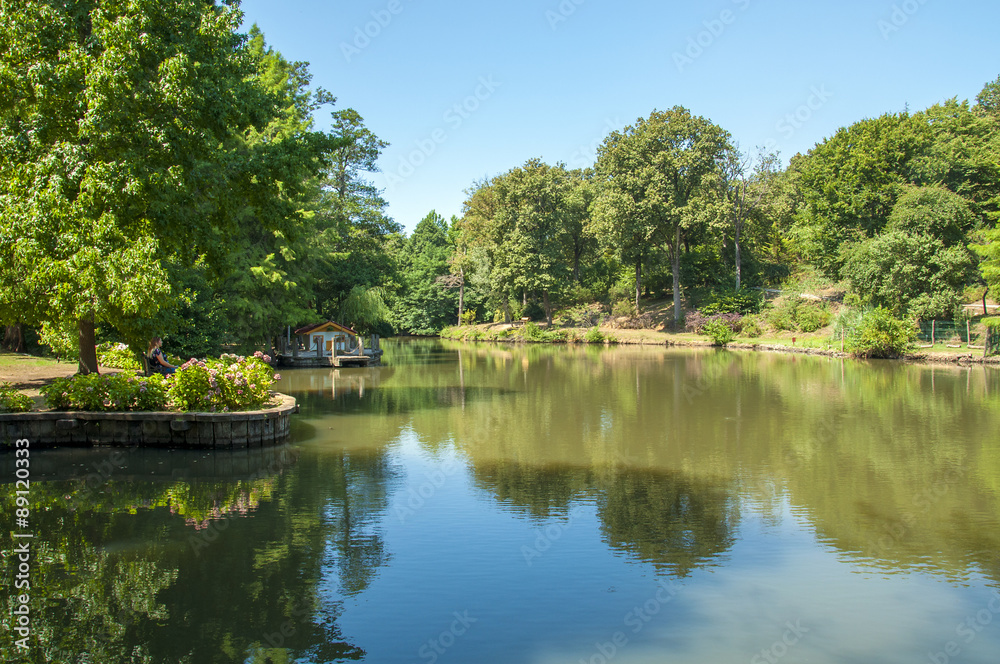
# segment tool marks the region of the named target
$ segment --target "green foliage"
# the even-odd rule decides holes
[[[566,326],[575,327],[586,327],[588,328],[597,326],[601,323],[604,316],[601,305],[597,303],[591,303],[574,306],[567,310],[563,311],[560,317],[560,322]]]
[[[961,295],[970,276],[973,263],[968,250],[962,245],[946,247],[941,241],[926,234],[914,235],[893,229],[865,242],[847,246],[844,250],[845,262],[843,273],[864,303],[888,308],[900,315],[912,315],[923,319],[949,317],[961,303]]]
[[[635,306],[640,302],[642,265],[656,252],[665,248],[671,259],[676,322],[681,320],[680,252],[682,240],[690,238],[692,229],[707,222],[706,207],[700,199],[711,191],[717,166],[728,146],[729,134],[703,117],[694,116],[685,108],[676,107],[664,112],[656,111],[620,132],[612,132],[599,148],[596,169],[601,189],[594,203],[596,235],[623,265],[636,268]]]
[[[595,326],[589,329],[584,335],[583,340],[587,343],[596,343],[594,344],[604,343],[606,339],[605,335],[601,332],[599,328]]]
[[[355,286],[340,306],[337,315],[340,320],[362,334],[376,334],[380,324],[389,320],[391,313],[384,300],[385,295],[383,289],[379,287],[369,288],[362,286]]]
[[[1000,293],[1000,228],[984,232],[984,242],[970,246],[981,257],[980,270],[982,277],[988,285],[992,294]]]
[[[33,408],[34,403],[32,399],[26,395],[18,391],[9,383],[0,383],[0,412],[7,412],[11,413],[28,412]]]
[[[890,309],[878,307],[867,311],[862,315],[859,323],[849,333],[846,340],[846,349],[855,356],[867,358],[891,358],[900,357],[908,351],[916,336],[912,322],[896,318]]]
[[[699,308],[704,315],[713,315],[719,313],[737,313],[745,315],[758,312],[761,305],[761,297],[758,291],[746,289],[737,290],[726,290],[714,292],[709,303]]]
[[[711,319],[702,328],[702,333],[710,337],[715,345],[725,346],[736,338],[736,334],[732,328],[724,321],[719,319]]]
[[[613,304],[611,314],[615,318],[636,316],[637,311],[634,302],[630,300],[619,300]]]
[[[126,344],[120,343],[105,342],[97,346],[97,352],[99,365],[103,367],[134,371],[142,370],[135,356]]]
[[[266,362],[267,356],[258,353],[256,357],[243,357],[232,355],[223,355],[220,359],[207,361],[191,360],[180,367],[174,376],[169,389],[169,395],[174,408],[183,411],[218,412],[233,412],[258,409],[271,402],[270,388],[274,381],[280,378]]]
[[[259,409],[271,401],[270,388],[275,380],[280,379],[266,362],[263,355],[248,358],[224,354],[220,359],[206,362],[191,360],[169,376],[157,374],[147,378],[125,373],[103,375],[91,374],[57,379],[42,389],[48,407],[55,410],[73,410],[103,412],[143,411],[163,411],[168,410],[210,412],[230,412]]]
[[[542,328],[534,322],[528,322],[521,330],[520,338],[525,341],[536,343],[557,343],[566,341],[566,336],[564,332],[560,330],[546,330]]]
[[[402,287],[393,307],[392,322],[397,329],[408,334],[421,335],[434,335],[447,325],[454,323],[458,305],[458,296],[450,277],[449,255],[451,250],[448,238],[448,227],[445,219],[432,210],[425,218],[418,223],[412,234],[406,241],[398,258]]]
[[[48,347],[51,352],[58,357],[71,361],[77,361],[79,357],[79,334],[76,323],[54,322],[43,322],[39,331],[39,343]]]
[[[758,338],[763,334],[766,323],[759,314],[752,314],[744,317],[742,321],[742,327],[741,334],[746,337],[753,338]]]
[[[155,375],[148,378],[138,377],[128,373],[105,375],[91,374],[57,379],[42,389],[48,408],[55,410],[73,410],[99,412],[146,411],[165,411],[168,403],[167,380],[163,375]]]
[[[798,331],[806,333],[814,332],[828,325],[832,317],[829,305],[824,302],[811,300],[800,297],[785,297],[780,299],[764,314],[769,325],[778,331]]]

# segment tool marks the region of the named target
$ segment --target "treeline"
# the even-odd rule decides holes
[[[216,355],[223,348],[250,349],[268,345],[284,327],[338,316],[367,329],[388,317],[381,291],[396,269],[385,246],[402,228],[385,214],[386,202],[366,178],[384,146],[353,109],[332,110],[332,129],[318,132],[312,117],[336,102],[328,91],[311,89],[307,63],[289,61],[267,45],[258,28],[241,35],[239,3],[180,0],[166,13],[155,3],[104,4],[91,2],[51,3],[21,0],[7,13],[0,31],[0,315],[11,348],[44,344],[63,357],[79,358],[84,371],[96,370],[95,341],[124,341],[139,354],[152,336],[164,336],[169,351],[188,356]]]
[[[725,129],[680,107],[654,112],[604,139],[591,168],[572,169],[535,160],[471,185],[460,216],[447,220],[432,211],[406,237],[371,178],[385,143],[352,108],[334,110],[335,97],[312,87],[307,63],[287,61],[256,28],[241,35],[239,4],[181,0],[166,14],[152,2],[111,7],[85,1],[60,5],[20,0],[0,27],[0,318],[10,347],[42,343],[63,357],[78,357],[85,372],[96,369],[96,342],[124,342],[140,354],[151,336],[163,336],[167,350],[189,357],[272,346],[287,328],[332,318],[366,333],[434,334],[449,324],[527,318],[552,320],[558,310],[596,302],[618,315],[638,313],[644,298],[673,297],[675,322],[704,301],[771,285],[807,271],[844,286],[860,305],[885,306],[901,317],[950,318],[964,298],[1000,287],[1000,78],[985,87],[974,103],[951,100],[917,113],[892,113],[847,127],[781,169],[777,155],[742,149]],[[316,130],[314,115],[329,110],[331,129]]]
[[[642,297],[673,296],[675,325],[683,320],[685,308],[750,287],[774,286],[804,272],[847,291],[847,301],[863,307],[885,307],[900,318],[935,319],[956,317],[964,300],[1000,290],[1000,78],[986,85],[973,104],[952,99],[920,112],[890,113],[845,127],[781,170],[776,154],[743,151],[726,130],[679,107],[653,114],[605,138],[592,168],[573,170],[532,159],[503,174],[478,183],[469,190],[462,217],[445,229],[438,218],[432,240],[437,270],[411,272],[409,294],[418,289],[436,293],[435,306],[421,311],[419,300],[399,299],[404,314],[395,321],[403,331],[424,332],[461,317],[466,322],[530,317],[552,321],[553,309],[600,300],[621,315],[639,309]],[[422,242],[409,247],[407,262],[420,262]],[[413,235],[425,236],[424,220]]]

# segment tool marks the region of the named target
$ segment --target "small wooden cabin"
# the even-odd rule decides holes
[[[337,355],[358,354],[358,350],[361,346],[360,335],[352,329],[331,321],[308,326],[295,330],[294,334],[300,338],[299,346],[306,353],[314,353],[332,357]]]
[[[294,367],[343,366],[366,366],[370,364],[378,365],[382,354],[377,335],[372,335],[369,344],[365,346],[362,336],[354,330],[333,321],[324,322],[303,327],[294,331],[294,339],[290,329],[287,339],[282,339],[278,359],[281,365]]]

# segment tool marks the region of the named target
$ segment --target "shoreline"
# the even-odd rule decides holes
[[[833,349],[740,340],[721,346],[716,345],[707,339],[681,338],[676,335],[656,330],[626,330],[601,328],[601,332],[615,336],[615,341],[600,343],[590,343],[583,341],[532,341],[514,337],[493,339],[469,339],[438,336],[439,339],[468,343],[524,344],[581,346],[592,345],[598,346],[629,345],[687,348],[716,348],[736,351],[781,353],[864,360],[848,353]],[[978,365],[1000,367],[1000,356],[984,357],[981,349],[969,349],[964,352],[921,352],[917,350],[895,358],[883,358],[886,360],[913,364]],[[587,330],[580,328],[558,328],[567,332],[585,334]],[[813,339],[826,337],[805,337]]]

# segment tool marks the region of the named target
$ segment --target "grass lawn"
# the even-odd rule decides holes
[[[53,358],[38,357],[25,354],[8,352],[0,352],[0,372],[4,369],[19,368],[45,368],[50,367],[65,366],[66,362],[60,363]],[[75,366],[75,362],[71,363]]]

